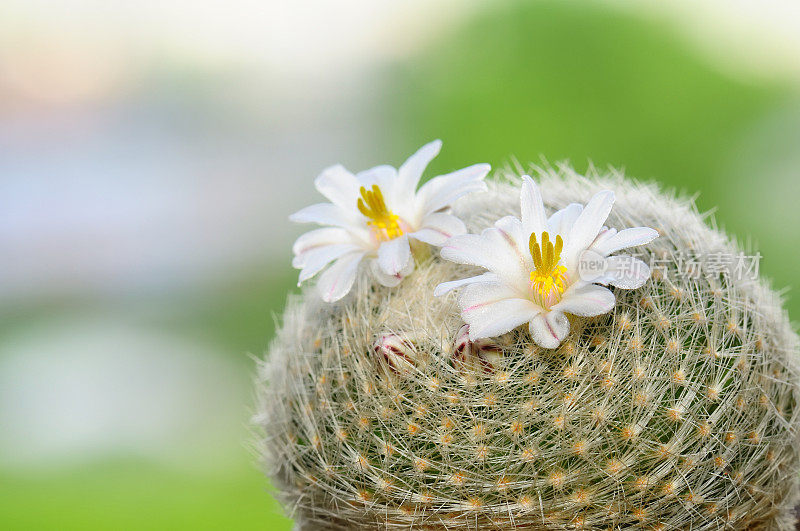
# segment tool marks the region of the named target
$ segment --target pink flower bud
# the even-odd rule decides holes
[[[394,373],[401,376],[409,376],[415,371],[417,359],[416,351],[410,342],[394,334],[386,334],[379,337],[372,346],[379,359],[383,360],[390,370]]]
[[[469,325],[464,324],[459,330],[456,336],[452,357],[456,367],[462,370],[474,372],[481,372],[487,374],[492,374],[499,368],[502,360],[502,349],[500,345],[493,341],[488,339],[479,339],[475,341],[471,341],[468,334],[469,330]]]

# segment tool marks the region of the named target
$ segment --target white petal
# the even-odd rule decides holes
[[[457,199],[469,193],[487,190],[486,184],[482,181],[490,170],[489,164],[478,164],[444,175],[435,177],[421,187],[417,196],[420,203],[420,211],[424,215],[437,211],[450,205]]]
[[[378,185],[381,190],[388,207],[393,210],[391,200],[393,196],[396,184],[397,171],[394,167],[387,165],[381,165],[359,172],[356,176],[361,186],[370,189],[373,184]]]
[[[440,212],[431,214],[425,217],[422,222],[422,227],[414,233],[410,233],[409,237],[413,238],[426,243],[437,246],[441,246],[451,237],[464,234],[466,230],[464,223],[458,218],[450,214]]]
[[[340,258],[320,276],[317,286],[318,291],[325,302],[334,302],[345,296],[351,289],[357,273],[359,264],[364,255],[364,252],[354,252]]]
[[[518,255],[527,258],[527,252],[529,244],[529,234],[525,234],[523,230],[521,221],[517,218],[513,216],[505,216],[494,223],[495,228],[499,230],[514,248],[518,250]],[[532,259],[529,265],[526,260],[526,268],[532,268]]]
[[[595,281],[602,284],[609,284],[624,289],[635,289],[640,287],[649,279],[651,272],[649,266],[641,260],[627,255],[618,255],[606,258],[603,277]]]
[[[601,254],[597,250],[598,247],[602,247],[608,239],[612,238],[613,236],[617,234],[617,230],[615,228],[611,228],[604,226],[598,234],[592,243],[589,248],[590,249]],[[604,254],[601,256],[605,256]]]
[[[325,169],[315,180],[315,186],[318,191],[335,204],[340,207],[349,210],[355,209],[360,192],[359,190],[361,185],[356,177],[341,165],[336,165]]]
[[[578,217],[564,243],[563,261],[569,271],[574,270],[577,259],[580,253],[591,245],[602,228],[610,212],[614,202],[614,194],[610,191],[603,191],[594,195]]]
[[[329,225],[343,227],[355,224],[357,221],[355,214],[347,211],[338,206],[331,203],[320,203],[306,207],[291,215],[289,219],[294,222],[303,223],[317,223],[323,225]]]
[[[635,227],[621,230],[617,233],[594,243],[591,247],[598,252],[606,256],[619,250],[635,246],[647,244],[655,239],[659,235],[657,231],[651,228],[645,227]]]
[[[295,257],[292,263],[293,267],[302,269],[299,275],[298,285],[308,279],[315,275],[331,262],[351,252],[360,250],[359,248],[351,244],[335,244],[313,249]]]
[[[521,250],[514,244],[513,239],[506,233],[495,227],[491,227],[483,231],[481,235],[467,234],[456,236],[448,240],[442,247],[441,256],[448,260],[463,264],[479,266],[497,274],[503,281],[513,286],[521,293],[527,290],[529,270],[526,266],[526,262]]]
[[[491,311],[477,315],[473,315],[465,319],[470,326],[469,335],[472,340],[499,336],[514,329],[519,326],[530,321],[536,317],[541,310],[529,300],[516,298],[518,299],[506,299],[490,304]]]
[[[425,169],[432,159],[436,157],[440,151],[442,144],[441,140],[437,139],[421,147],[418,151],[408,158],[398,170],[398,179],[397,190],[404,193],[415,192],[418,186],[421,177]]]
[[[370,261],[370,267],[373,274],[380,284],[387,287],[395,287],[407,276],[413,272],[415,266],[414,259],[410,260],[404,269],[395,275],[389,275],[382,271],[376,258]]]
[[[551,311],[558,311],[586,317],[600,315],[609,312],[613,307],[615,303],[615,298],[613,293],[606,288],[592,284],[586,284],[572,287],[565,292],[561,301],[557,304],[551,307]]]
[[[583,209],[583,205],[579,203],[573,203],[556,212],[548,218],[546,225],[552,240],[556,234],[561,235],[564,237],[568,235]]]
[[[349,232],[342,228],[336,227],[327,227],[309,231],[298,237],[293,246],[293,254],[298,255],[302,254],[312,249],[323,246],[342,243],[351,242],[352,238]]]
[[[534,342],[543,348],[552,349],[557,348],[569,332],[569,321],[563,313],[556,311],[550,311],[538,315],[529,323],[529,330]]]
[[[524,175],[522,177],[523,183],[521,189],[520,196],[521,218],[523,230],[528,236],[533,233],[540,235],[546,228],[546,218],[545,211],[541,195],[537,186],[530,176]]]
[[[467,317],[481,316],[492,313],[491,307],[493,304],[506,299],[516,299],[521,298],[518,293],[503,282],[493,282],[485,280],[479,283],[472,283],[463,288],[459,295],[458,302],[462,312],[462,316]],[[467,323],[471,322],[467,319]]]
[[[464,321],[470,325],[470,338],[475,339],[500,335],[534,318],[542,309],[528,299],[519,298],[516,292],[501,282],[484,281],[467,285],[462,291],[459,297],[459,303]]]
[[[408,263],[412,258],[408,239],[407,235],[403,235],[380,244],[378,251],[378,264],[383,272],[388,275],[397,276],[403,269],[407,267]]]
[[[438,297],[446,294],[453,290],[463,286],[475,283],[488,282],[496,283],[500,281],[494,273],[488,272],[481,275],[440,283],[434,290],[434,296]]]
[[[492,250],[489,245],[482,237],[482,235],[470,234],[464,234],[452,238],[441,248],[441,255],[444,259],[463,264],[478,266],[488,269],[494,265],[491,255]]]

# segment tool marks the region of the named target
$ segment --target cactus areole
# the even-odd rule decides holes
[[[330,171],[319,190],[347,209],[347,217],[327,207],[300,221],[332,222],[298,240],[296,264],[308,279],[332,262],[320,279],[324,292],[313,286],[289,300],[279,332],[259,366],[257,397],[258,445],[267,474],[298,529],[793,529],[800,476],[798,340],[777,296],[759,277],[752,257],[731,239],[708,226],[689,201],[614,173],[580,176],[567,167],[536,169],[534,179],[501,174],[484,184],[482,165],[416,188],[421,172],[440,146],[432,142],[397,170],[387,167],[369,175],[334,170],[350,196],[331,185]],[[466,195],[447,188],[460,182]]]

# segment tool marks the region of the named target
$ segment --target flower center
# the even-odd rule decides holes
[[[377,185],[373,185],[371,190],[367,190],[363,185],[360,189],[361,196],[358,200],[357,205],[358,209],[364,216],[368,218],[367,224],[372,229],[373,233],[379,241],[387,241],[398,237],[402,235],[403,231],[400,225],[400,218],[387,208],[381,190]]]
[[[541,236],[541,246],[538,241],[535,233],[531,234],[529,240],[530,253],[536,269],[530,273],[530,282],[534,298],[542,307],[547,308],[559,301],[567,286],[566,267],[558,265],[564,241],[560,235],[556,236],[555,246],[551,241],[548,232],[544,231]]]

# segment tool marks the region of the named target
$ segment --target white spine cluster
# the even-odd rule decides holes
[[[474,269],[431,257],[397,288],[386,288],[362,275],[348,297],[333,306],[307,296],[291,300],[267,358],[259,365],[258,414],[264,463],[288,510],[302,529],[426,528],[431,529],[762,529],[791,529],[798,493],[800,400],[798,342],[778,297],[761,281],[711,269],[698,259],[699,274],[687,274],[683,266],[694,257],[735,256],[740,250],[728,237],[708,227],[689,201],[664,194],[653,186],[632,183],[615,174],[581,176],[565,167],[539,171],[545,205],[555,210],[573,202],[585,202],[600,189],[614,189],[617,199],[607,225],[655,227],[662,236],[640,249],[639,258],[659,264],[650,281],[639,290],[616,290],[617,303],[611,313],[592,318],[571,318],[571,333],[556,351],[536,347],[523,327],[497,339],[468,345],[454,295],[434,298],[432,288],[441,282],[477,273]],[[459,200],[454,210],[475,233],[518,209],[518,183],[498,182],[488,192]]]

